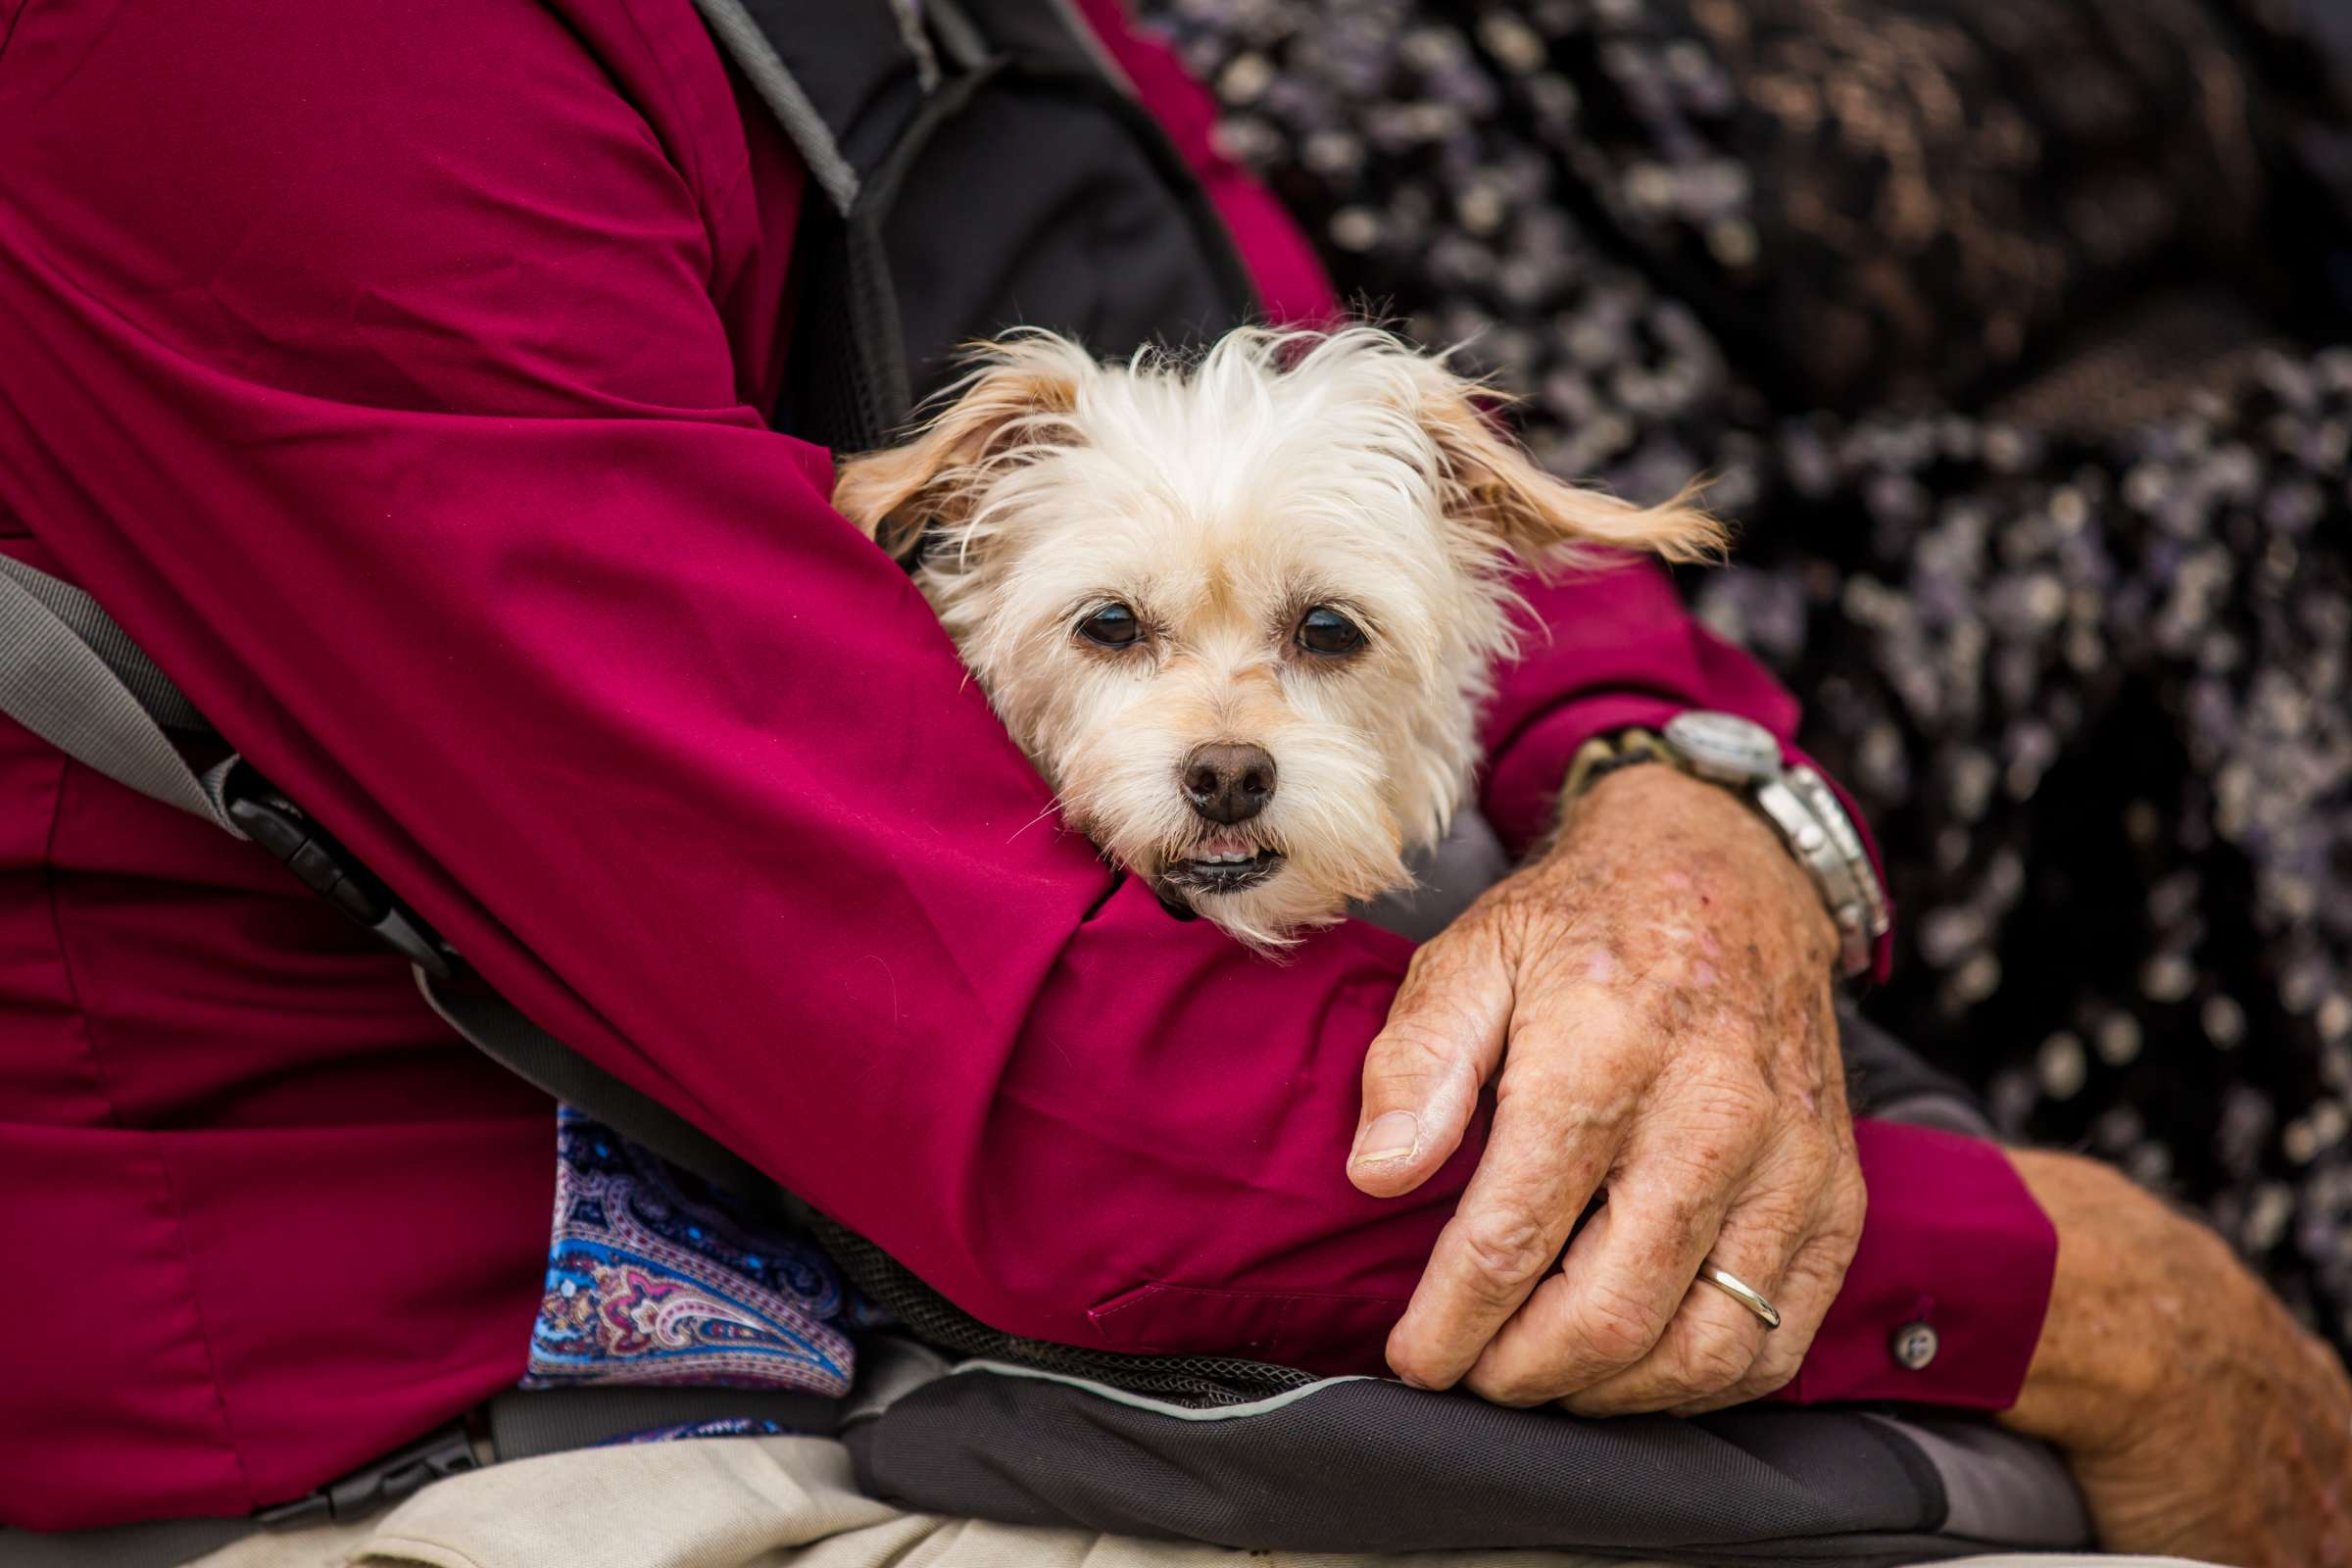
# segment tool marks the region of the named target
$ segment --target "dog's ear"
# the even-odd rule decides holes
[[[1675,563],[1718,559],[1729,544],[1725,526],[1694,504],[1694,487],[1658,506],[1642,507],[1563,481],[1544,470],[1495,419],[1496,401],[1436,361],[1416,356],[1417,417],[1439,454],[1450,516],[1494,538],[1530,566],[1540,568],[1577,564],[1592,546],[1646,552]]]
[[[972,370],[944,395],[944,407],[906,443],[844,461],[832,495],[834,507],[899,561],[912,558],[932,525],[954,527],[968,515],[977,484],[1004,462],[1017,460],[1023,451],[1067,442],[1081,375],[1090,365],[1081,349],[1064,339],[1036,331],[974,347]]]

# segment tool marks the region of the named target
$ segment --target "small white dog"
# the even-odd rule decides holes
[[[1237,330],[1194,363],[1148,352],[1126,365],[1101,365],[1064,338],[1024,332],[985,347],[936,417],[908,444],[848,461],[834,498],[840,511],[905,561],[1001,716],[1057,795],[1065,819],[1160,894],[1266,949],[1410,880],[1405,856],[1443,837],[1474,770],[1476,714],[1494,660],[1509,653],[1512,563],[1547,569],[1576,564],[1590,546],[1622,547],[1689,561],[1718,550],[1722,529],[1683,501],[1645,509],[1554,480],[1489,423],[1470,383],[1385,332],[1362,326],[1329,334]]]

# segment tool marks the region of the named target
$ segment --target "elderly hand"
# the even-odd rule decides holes
[[[2019,1401],[2001,1419],[2061,1447],[2086,1496],[2107,1550],[2172,1554],[2260,1568],[2339,1568],[2352,1560],[2352,1386],[2333,1352],[2299,1327],[2218,1237],[2097,1162],[2060,1153],[2020,1152],[2011,1160],[2058,1229],[2059,1256],[2047,1317]]]
[[[1831,1004],[1838,939],[1814,885],[1772,830],[1732,793],[1655,763],[1611,772],[1569,808],[1555,843],[1419,951],[1365,1065],[1362,1114],[1348,1172],[1371,1195],[1401,1195],[1425,1180],[1459,1144],[1485,1083],[1494,1082],[1495,1110],[1485,1153],[1387,1348],[1394,1370],[1425,1388],[1465,1384],[1489,1399],[1521,1406],[1555,1399],[1583,1414],[1707,1408],[1764,1395],[1791,1378],[1841,1282],[1861,1233],[1864,1204]],[[1692,1282],[1706,1260],[1745,1281],[1779,1307],[1784,1325],[1772,1333],[1727,1294]],[[1605,1187],[1608,1202],[1562,1251],[1591,1199]]]

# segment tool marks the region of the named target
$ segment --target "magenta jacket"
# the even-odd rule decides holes
[[[801,172],[780,137],[735,89],[687,0],[261,0],[231,8],[0,0],[0,548],[85,584],[241,748],[413,901],[507,996],[589,1056],[696,1120],[1003,1330],[1127,1350],[1225,1349],[1330,1370],[1370,1371],[1480,1143],[1412,1198],[1376,1202],[1345,1179],[1360,1063],[1408,956],[1403,941],[1351,924],[1270,964],[1202,923],[1180,924],[1042,813],[1048,800],[905,576],[828,507],[829,455],[772,430]],[[302,1494],[516,1380],[549,1239],[554,1127],[547,1102],[447,1035],[384,956],[256,852],[80,769],[0,719],[0,1246],[18,1301],[0,1344],[0,1521],[42,1529],[253,1507]],[[2038,1332],[2055,1243],[1997,1153],[1932,1133],[1866,1125],[1869,1235],[1795,1394],[1997,1406],[2013,1396]],[[1660,576],[1639,569],[1533,594],[1546,624],[1493,709],[1484,808],[1520,845],[1541,828],[1571,750],[1597,729],[1705,704],[1793,730],[1795,707],[1753,663],[1693,626]],[[1276,310],[1312,318],[1332,302],[1308,250],[1261,192],[1209,153],[1207,102],[1101,3],[1102,30],[1216,194]],[[1915,1318],[1936,1324],[1943,1349],[1924,1372],[1895,1366],[1886,1337]]]

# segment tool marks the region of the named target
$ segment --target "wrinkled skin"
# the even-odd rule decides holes
[[[1838,1289],[1860,1237],[1864,1206],[1832,1008],[1837,937],[1817,891],[1770,827],[1730,792],[1652,763],[1613,771],[1570,808],[1552,844],[1420,950],[1365,1064],[1363,1115],[1349,1168],[1352,1181],[1377,1197],[1411,1191],[1458,1146],[1484,1084],[1494,1082],[1497,1106],[1482,1160],[1387,1348],[1397,1375],[1424,1387],[1463,1386],[1501,1404],[1560,1403],[1583,1414],[1709,1408],[1765,1395],[1791,1378]],[[1784,1315],[1775,1333],[1721,1291],[1691,1284],[1709,1259],[1758,1289]],[[1592,1197],[1605,1187],[1608,1202],[1560,1253]]]
[[[2049,1312],[2020,1400],[2002,1421],[2063,1448],[2110,1550],[2169,1554],[2258,1568],[2339,1568],[2352,1561],[2352,1387],[2334,1353],[2301,1328],[2214,1234],[2095,1161],[2054,1152],[2017,1152],[2010,1158],[2059,1231],[2060,1249]]]

